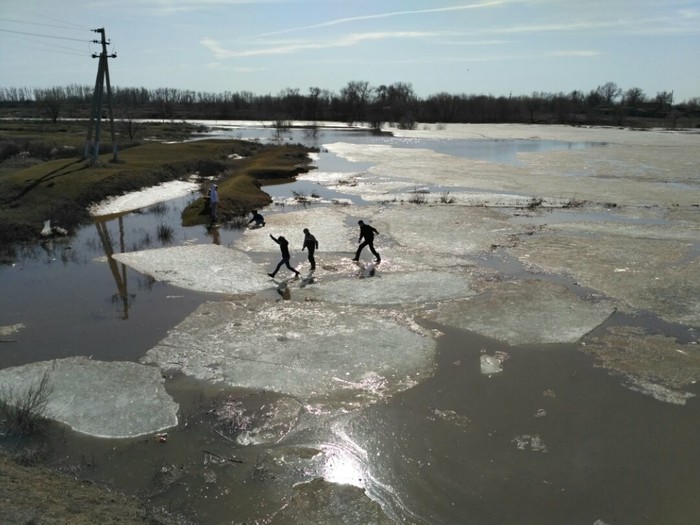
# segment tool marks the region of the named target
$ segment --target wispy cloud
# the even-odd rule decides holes
[[[354,46],[362,42],[392,39],[414,39],[438,36],[444,36],[443,32],[410,31],[395,31],[393,32],[379,32],[351,33],[332,40],[324,41],[293,41],[252,49],[243,50],[237,49],[228,49],[212,38],[204,38],[199,42],[213,53],[218,59],[272,55],[283,55],[296,53],[301,51]]]
[[[508,34],[531,33],[599,31],[613,30],[630,34],[673,34],[696,33],[700,32],[699,15],[691,10],[687,12],[680,13],[676,16],[661,16],[652,18],[620,17],[609,17],[605,19],[543,24],[526,24],[501,27],[496,26],[479,30],[477,34]]]
[[[176,14],[207,10],[213,8],[254,4],[271,3],[279,3],[285,0],[121,0],[116,7],[114,0],[98,0],[91,3],[91,7],[97,9],[109,7],[125,10],[137,8],[154,16],[166,16]]]
[[[398,58],[387,59],[379,58],[370,58],[314,59],[313,64],[317,65],[322,64],[326,65],[337,64],[352,64],[365,65],[369,63],[376,64],[400,64],[405,65],[434,64],[438,63],[445,64],[456,64],[521,60],[532,60],[563,57],[582,58],[589,58],[599,56],[600,52],[593,50],[552,50],[539,53],[515,53],[487,54],[468,56],[441,56]]]
[[[409,10],[388,12],[340,18],[310,25],[297,27],[255,35],[248,38],[259,38],[294,32],[320,28],[363,21],[396,17],[435,13],[462,11],[473,9],[480,9],[501,6],[506,4],[510,4],[523,0],[487,0],[482,2],[461,5],[414,10]]]

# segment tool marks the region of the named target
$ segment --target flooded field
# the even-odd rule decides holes
[[[19,390],[49,370],[55,380],[48,412],[59,423],[42,450],[46,464],[140,497],[199,523],[353,523],[694,524],[700,512],[699,385],[700,263],[700,134],[536,126],[449,126],[378,137],[342,130],[320,130],[314,138],[298,133],[283,138],[319,146],[315,169],[292,184],[265,187],[275,201],[264,213],[267,226],[257,229],[181,227],[180,212],[195,195],[186,195],[100,218],[70,239],[58,239],[29,248],[14,265],[0,268],[0,383]],[[279,258],[279,248],[268,235],[287,237],[300,280],[267,277]],[[353,263],[360,218],[376,228],[380,265],[366,251]],[[269,140],[270,130],[216,122],[211,133],[223,137]],[[302,244],[305,226],[319,239],[316,271],[311,273]]]

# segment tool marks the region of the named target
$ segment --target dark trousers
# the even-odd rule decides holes
[[[373,239],[371,240],[366,240],[362,243],[359,246],[357,250],[355,255],[355,259],[359,259],[360,254],[363,249],[367,246],[368,246],[370,250],[378,260],[380,259],[380,255],[379,254],[375,249],[373,245]]]
[[[308,252],[308,262],[309,260],[311,266],[311,270],[315,270],[315,262],[314,253],[315,249],[309,247]]]
[[[273,277],[277,273],[283,264],[291,271],[297,274],[299,273],[294,268],[290,266],[290,259],[288,258],[283,258],[278,264],[274,271],[272,273]]]

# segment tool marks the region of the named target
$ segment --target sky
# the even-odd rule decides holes
[[[73,85],[95,86],[98,61],[90,55],[101,52],[100,35],[91,30],[104,28],[108,53],[118,55],[109,59],[110,84],[117,87],[171,88],[209,93],[240,92],[275,95],[290,88],[306,95],[312,86],[338,93],[350,81],[365,81],[375,87],[399,82],[411,84],[416,95],[423,98],[438,93],[503,96],[590,91],[610,81],[623,89],[640,88],[650,98],[663,91],[672,92],[675,104],[700,96],[700,0],[115,0],[0,0],[0,87],[42,88]]]

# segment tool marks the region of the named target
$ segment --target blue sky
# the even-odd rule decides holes
[[[674,91],[674,103],[700,96],[700,0],[177,0],[0,0],[0,87],[38,88],[74,84],[94,86],[98,62],[90,56],[101,48],[89,42],[100,37],[89,29],[104,27],[115,59],[110,59],[110,77],[112,86],[156,88],[164,87],[214,93],[248,91],[258,94],[277,94],[287,87],[306,93],[313,86],[337,92],[350,81],[367,81],[373,86],[401,82],[410,83],[421,98],[439,92],[496,95],[589,91],[611,80],[624,90],[639,86],[651,98],[661,91]]]

